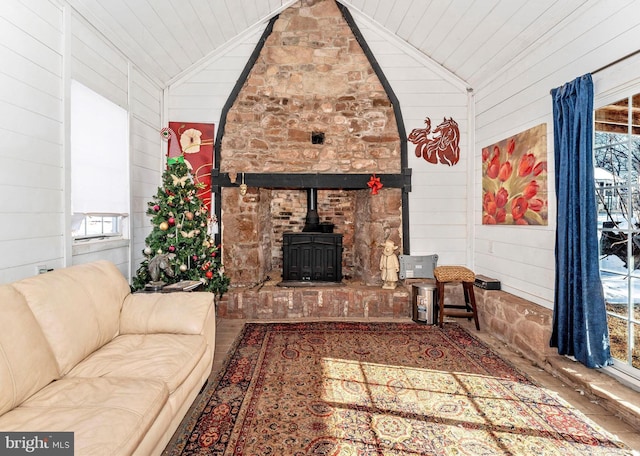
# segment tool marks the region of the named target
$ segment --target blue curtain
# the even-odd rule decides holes
[[[595,368],[611,364],[608,329],[604,297],[599,269],[597,226],[597,212],[592,151],[593,131],[593,84],[591,75],[587,74],[551,91],[553,102],[554,132],[555,180],[557,203],[555,302],[551,346],[558,348],[559,354],[573,356],[588,367]]]

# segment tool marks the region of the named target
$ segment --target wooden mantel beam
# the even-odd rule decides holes
[[[218,193],[221,187],[238,187],[243,181],[248,187],[271,188],[288,188],[303,189],[307,188],[326,189],[366,189],[373,173],[356,174],[288,173],[243,173],[237,173],[233,183],[229,173],[222,172],[218,169],[213,169],[211,177],[212,191]],[[402,173],[392,174],[374,174],[379,178],[384,187],[391,188],[400,188],[405,192],[411,192],[411,168],[406,168]]]

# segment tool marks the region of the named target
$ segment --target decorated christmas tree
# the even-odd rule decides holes
[[[165,285],[173,284],[184,281],[199,281],[203,284],[196,290],[214,292],[220,296],[228,289],[229,281],[221,264],[220,246],[214,245],[211,230],[215,221],[197,194],[199,189],[193,181],[183,156],[169,158],[167,168],[163,175],[163,187],[159,187],[157,193],[148,204],[147,214],[151,216],[153,230],[146,239],[146,246],[143,252],[146,258],[141,264],[133,280],[132,289],[139,290],[152,287],[158,289]]]

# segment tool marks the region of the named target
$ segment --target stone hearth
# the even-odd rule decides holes
[[[343,286],[319,287],[300,287],[284,288],[277,286],[279,278],[255,287],[244,287],[231,289],[219,302],[217,315],[221,318],[236,318],[254,320],[282,320],[302,318],[341,318],[350,319],[373,318],[406,318],[411,316],[410,303],[410,287],[400,286],[395,290],[384,290],[378,287],[368,286],[357,283],[347,283]]]
[[[276,286],[279,277],[255,287],[232,289],[218,302],[218,317],[255,320],[284,320],[292,318],[342,318],[346,319],[379,318],[411,319],[411,285],[418,282],[435,283],[432,279],[406,279],[394,290],[384,290],[380,288],[347,282],[344,287],[312,288],[281,288]],[[541,360],[557,354],[557,350],[549,347],[552,323],[552,310],[541,306],[501,290],[485,290],[474,287],[481,329],[491,332],[494,336],[530,357]],[[464,299],[460,284],[447,284],[445,288],[445,303],[461,303]],[[463,322],[467,319],[445,317],[445,321]]]

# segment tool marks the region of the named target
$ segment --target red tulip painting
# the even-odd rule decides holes
[[[482,204],[482,223],[486,225],[548,225],[547,169],[547,147],[546,124],[542,124],[482,149],[482,169],[483,173],[482,184],[483,191]]]

